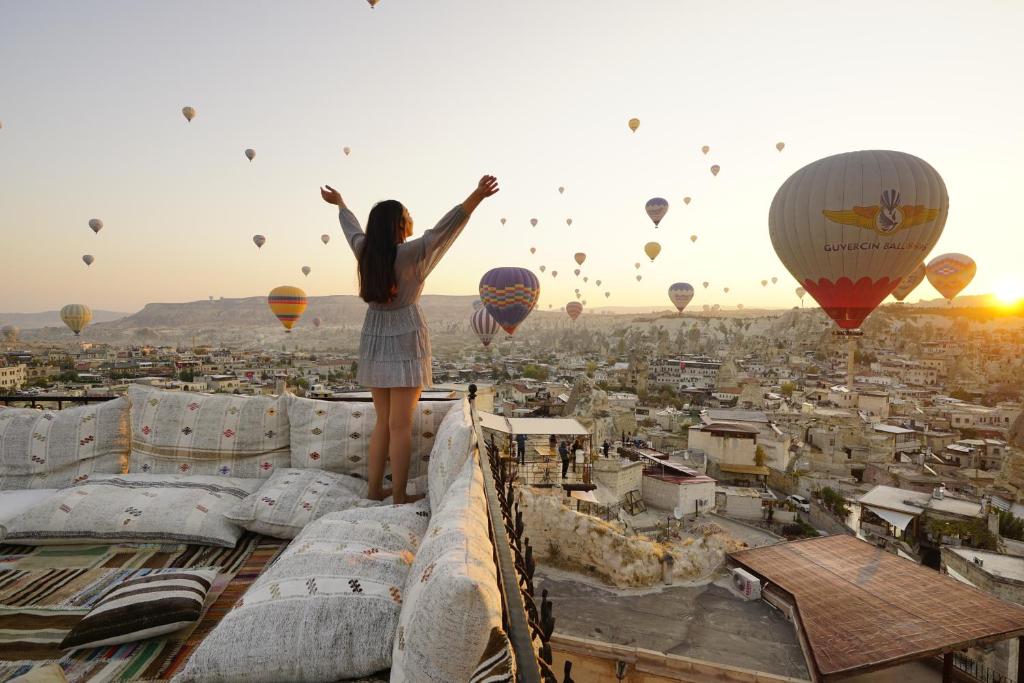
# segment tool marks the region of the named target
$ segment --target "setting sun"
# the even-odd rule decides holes
[[[1024,282],[1017,280],[1005,281],[998,283],[994,289],[994,294],[999,302],[1006,305],[1012,305],[1020,303],[1024,298]]]

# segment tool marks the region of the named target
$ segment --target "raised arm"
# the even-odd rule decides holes
[[[340,223],[344,234],[354,254],[358,257],[361,250],[365,235],[355,215],[349,210],[339,192],[327,184],[326,186],[320,188],[321,195],[324,201],[330,204],[338,206]]]
[[[494,176],[486,175],[481,178],[476,189],[460,204],[447,213],[434,228],[427,231],[418,241],[422,245],[421,262],[421,271],[424,277],[431,272],[461,233],[473,212],[483,200],[499,192],[498,181]]]

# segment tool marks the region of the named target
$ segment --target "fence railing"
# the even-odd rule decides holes
[[[981,683],[1018,683],[1016,678],[1006,673],[997,671],[990,667],[964,654],[958,652],[953,654],[953,662],[954,668]]]

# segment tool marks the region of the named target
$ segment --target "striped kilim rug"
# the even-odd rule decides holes
[[[0,544],[0,683],[49,662],[59,663],[72,683],[89,680],[104,681],[162,680],[170,678],[249,586],[288,543],[247,532],[232,549],[183,545],[12,546]],[[124,580],[182,567],[216,567],[220,572],[208,596],[206,613],[196,626],[168,636],[124,645],[97,648],[64,653],[57,647],[69,630],[84,616],[109,587]]]

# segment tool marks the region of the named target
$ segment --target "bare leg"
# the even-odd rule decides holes
[[[389,443],[388,452],[391,468],[395,504],[402,504],[411,502],[423,496],[411,497],[407,495],[406,488],[409,474],[413,415],[421,392],[420,386],[413,388],[392,388],[390,392]]]
[[[368,497],[372,500],[383,500],[389,493],[383,489],[383,477],[389,450],[390,394],[390,389],[383,389],[371,388],[371,394],[376,413],[376,423],[369,442],[368,467]]]

